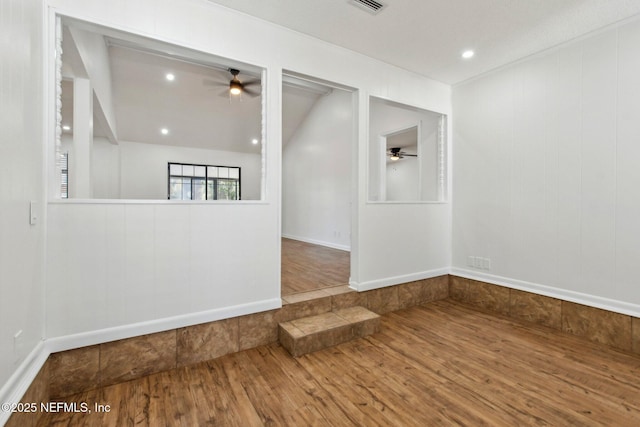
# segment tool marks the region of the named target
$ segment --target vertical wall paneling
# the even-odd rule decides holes
[[[638,292],[638,246],[640,239],[640,193],[638,186],[640,175],[639,161],[640,157],[640,91],[640,56],[637,51],[640,44],[640,24],[631,23],[619,29],[618,36],[617,98],[616,115],[617,138],[615,163],[616,167],[615,253],[616,257],[615,299],[623,299]]]
[[[352,124],[353,118],[351,92],[335,89],[331,93],[320,97],[307,116],[283,148],[283,210],[282,215],[284,236],[349,250],[350,246],[351,220],[351,174]]]
[[[640,198],[638,194],[640,150],[637,143],[640,132],[638,121],[640,86],[637,77],[640,71],[640,22],[636,20],[566,45],[454,87],[454,143],[453,269],[470,276],[626,313],[640,314],[640,294],[637,289],[636,264],[640,256],[639,236]],[[492,257],[491,270],[482,270],[466,265],[468,256]],[[491,166],[483,167],[485,158],[493,158]],[[495,202],[495,210],[485,208]],[[499,119],[497,111],[505,112]]]
[[[259,307],[270,308],[279,301],[281,196],[281,72],[283,68],[356,89],[360,93],[389,97],[393,101],[450,114],[450,87],[445,85],[217,5],[199,0],[153,0],[104,2],[99,0],[48,0],[49,11],[209,53],[262,67],[266,70],[266,113],[265,142],[266,198],[255,202],[198,204],[143,201],[136,202],[50,201],[48,258],[47,339],[82,336],[82,343],[93,342],[87,336],[101,336],[103,330],[112,338],[123,338],[135,331],[150,331],[150,325],[164,328],[191,321],[186,319],[215,320],[211,317],[245,314]],[[362,264],[360,281],[368,281],[374,286],[397,283],[397,265],[408,266],[410,271],[446,270],[449,258],[450,220],[448,204],[372,207],[359,199],[357,209],[360,226],[354,243],[360,247],[353,259]],[[402,223],[402,234],[390,233],[392,225]],[[125,150],[134,147],[124,144]]]
[[[0,139],[0,150],[2,183],[0,192],[0,402],[15,402],[38,371],[39,365],[29,379],[29,369],[43,337],[44,270],[45,202],[43,188],[43,149],[41,145],[43,130],[42,61],[42,2],[34,0],[0,0]],[[35,225],[30,223],[31,201],[37,218]],[[9,413],[0,412],[0,425],[8,418]]]
[[[581,139],[582,131],[582,44],[577,44],[560,49],[557,55],[558,66],[557,71],[557,79],[558,89],[556,97],[558,160],[560,167],[558,173],[558,219],[556,248],[557,259],[554,264],[557,271],[556,281],[558,285],[563,284],[569,289],[579,289],[581,274],[581,240],[580,236],[582,225],[581,207],[582,193],[582,173],[581,169],[582,159]]]
[[[599,290],[615,280],[615,202],[616,194],[615,171],[616,132],[617,42],[617,31],[611,31],[599,36],[585,40],[583,46],[582,91],[583,100],[582,107],[582,193],[582,211],[581,247],[582,265],[581,290],[589,294],[597,294]]]

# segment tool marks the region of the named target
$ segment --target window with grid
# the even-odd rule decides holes
[[[241,168],[239,167],[169,163],[168,166],[168,199],[173,200],[241,200]]]

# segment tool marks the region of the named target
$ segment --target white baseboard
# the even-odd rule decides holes
[[[22,398],[46,361],[50,354],[42,340],[38,344],[20,365],[9,379],[0,390],[0,403],[19,403]],[[6,412],[0,409],[0,426],[5,425],[11,415],[11,412]]]
[[[613,312],[632,316],[636,317],[640,317],[640,305],[582,293],[530,282],[485,273],[477,271],[460,268],[451,268],[450,274],[501,286],[529,292],[597,308]]]
[[[282,237],[285,238],[304,242],[336,249],[346,251],[350,251],[350,245],[343,245],[335,243],[318,240],[297,236],[286,234],[282,234]]]
[[[45,343],[47,350],[51,353],[73,349],[142,335],[160,332],[183,327],[265,311],[273,309],[281,308],[282,304],[280,297],[267,300],[193,313],[114,327],[47,339]]]
[[[359,292],[368,291],[376,289],[400,284],[414,281],[427,279],[449,274],[450,270],[449,268],[441,268],[432,270],[403,275],[368,281],[358,283],[354,282],[349,282],[349,287]]]

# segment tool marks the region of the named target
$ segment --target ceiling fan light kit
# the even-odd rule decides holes
[[[238,81],[232,80],[230,83],[230,88],[229,90],[230,94],[235,95],[240,95],[242,92],[242,84]]]
[[[229,91],[230,95],[237,96],[245,93],[253,97],[260,95],[258,93],[246,88],[260,82],[256,80],[243,82],[238,78],[240,71],[236,69],[231,68],[227,70],[232,74],[232,78],[229,83]]]
[[[389,157],[391,161],[396,161],[405,157],[405,156],[416,157],[418,156],[414,154],[409,154],[403,151],[402,151],[401,147],[394,147],[389,149],[387,154]]]
[[[231,95],[240,95],[243,91],[243,86],[241,82],[238,78],[239,70],[230,68],[229,71],[232,75],[233,76],[229,84],[229,91]]]

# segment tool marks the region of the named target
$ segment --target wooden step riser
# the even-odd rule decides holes
[[[353,307],[351,308],[287,322],[279,325],[279,339],[281,344],[295,357],[337,345],[354,339],[364,337],[379,332],[380,328],[380,316],[361,307]]]

